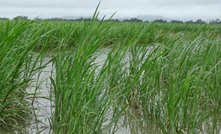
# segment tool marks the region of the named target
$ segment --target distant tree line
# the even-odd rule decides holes
[[[0,20],[9,20],[9,18],[4,18],[6,17],[1,18],[0,16]]]
[[[210,23],[213,24],[221,24],[221,20],[219,19],[214,19],[216,20],[211,20]]]
[[[12,19],[14,20],[28,20],[28,17],[26,16],[18,16],[14,18]]]
[[[198,19],[195,21],[192,20],[188,21],[174,20],[168,21],[161,19],[155,19],[157,20],[153,20],[152,22],[161,23],[178,23],[183,24],[181,23],[194,24],[203,24],[207,23],[207,22],[202,20],[203,19]],[[57,21],[89,21],[93,19],[91,18],[81,18],[73,19],[57,18],[49,18],[45,19],[39,18],[34,19],[36,20],[40,20]],[[118,19],[104,20],[106,21],[123,22],[148,22],[150,21],[146,20],[145,21],[141,19],[135,18],[131,18],[129,19]],[[15,20],[29,20],[27,16],[16,16],[16,17],[12,19]],[[221,20],[219,19],[213,19],[208,22],[210,24],[221,24]],[[9,18],[1,17],[0,16],[0,20],[9,20]],[[97,19],[96,19],[96,20],[100,21]]]

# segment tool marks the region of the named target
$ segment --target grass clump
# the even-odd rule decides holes
[[[101,46],[102,38],[105,33],[107,28],[103,27],[96,23],[90,23],[90,25],[87,25],[81,34],[85,36],[80,38],[80,42],[76,46],[75,48],[68,51],[65,49],[55,57],[56,77],[53,81],[54,93],[55,99],[54,124],[54,129],[55,133],[102,133],[102,124],[105,118],[105,114],[108,109],[107,101],[106,97],[102,95],[102,88],[104,88],[102,75],[95,73],[97,69],[97,65],[95,64],[95,60],[96,56],[95,53]],[[97,33],[93,33],[93,29],[97,29]]]
[[[33,77],[36,72],[43,67],[38,66],[38,63],[41,62],[41,58],[33,55],[36,55],[34,51],[36,43],[41,37],[34,39],[30,40],[23,37],[30,36],[27,32],[32,24],[32,22],[27,21],[13,24],[12,25],[10,21],[6,22],[7,28],[6,30],[2,30],[0,34],[1,34],[0,47],[0,81],[0,127],[2,128],[11,129],[11,125],[12,126],[19,129],[26,124],[26,121],[30,120],[31,107],[27,100],[28,93],[25,91],[28,87],[33,81]],[[6,29],[3,25],[1,29]],[[40,52],[41,53],[44,51]]]
[[[54,87],[55,89],[56,102],[55,121],[59,127],[56,127],[56,132],[61,133],[114,133],[123,127],[128,128],[131,133],[197,133],[201,132],[218,133],[220,128],[217,125],[220,119],[220,99],[219,95],[220,67],[220,52],[219,39],[212,40],[199,31],[198,36],[194,38],[196,33],[185,35],[178,33],[170,38],[165,37],[159,42],[153,42],[147,45],[140,44],[140,39],[144,38],[147,29],[152,30],[155,26],[141,28],[133,37],[130,33],[126,34],[124,40],[107,52],[106,58],[104,58],[103,63],[100,68],[96,66],[94,57],[99,49],[99,44],[96,40],[103,39],[101,35],[97,36],[97,33],[102,32],[105,27],[99,30],[93,35],[86,34],[85,43],[78,46],[69,53],[62,53],[67,56],[60,57],[55,61],[57,70]],[[205,123],[208,128],[209,129],[205,129]],[[95,47],[93,43],[98,43]],[[90,29],[94,29],[91,25]],[[153,34],[157,35],[157,31]]]
[[[221,50],[219,32],[219,26],[206,24],[202,25],[179,24],[137,23],[103,21],[98,21],[95,18],[91,21],[80,22],[46,21],[8,21],[1,22],[0,63],[0,126],[11,125],[18,126],[19,120],[27,120],[26,116],[30,114],[30,105],[25,98],[29,95],[26,91],[30,83],[34,82],[33,76],[49,63],[43,64],[46,54],[50,54],[56,73],[51,78],[55,108],[54,109],[52,120],[52,128],[54,133],[96,133],[118,133],[123,127],[131,133],[195,133],[206,132],[215,134],[220,132],[220,116],[221,110],[220,106],[221,102],[220,91],[221,69]],[[33,56],[38,52],[37,56]]]

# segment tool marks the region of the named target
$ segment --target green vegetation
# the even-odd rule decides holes
[[[105,133],[114,133],[123,127],[128,129],[132,133],[174,133],[194,133],[204,132],[218,134],[220,131],[221,107],[221,25],[201,24],[145,23],[141,22],[137,23],[123,22],[101,21],[96,20],[69,22],[65,21],[23,20],[0,20],[0,128],[6,128],[9,126],[19,127],[21,122],[30,120],[31,112],[31,103],[25,98],[35,98],[35,94],[28,94],[26,90],[30,84],[39,81],[32,77],[48,64],[43,62],[46,55],[50,55],[51,61],[55,67],[56,73],[50,77],[52,85],[52,93],[55,106],[52,119],[52,125],[53,133],[57,134],[88,133],[96,134]],[[102,61],[97,60],[103,56]]]
[[[28,104],[26,99],[25,99],[28,95],[26,91],[29,85],[33,80],[32,78],[34,74],[40,70],[44,66],[39,66],[39,63],[41,63],[41,56],[34,56],[36,52],[32,51],[36,48],[36,42],[43,37],[31,38],[29,30],[31,31],[33,23],[29,22],[22,22],[16,23],[8,21],[6,22],[1,22],[0,41],[0,128],[7,128],[11,129],[11,126],[17,127],[21,126],[20,122],[23,122],[22,125],[25,125],[24,121],[29,120],[31,108]],[[45,50],[43,49],[38,53],[41,53]]]

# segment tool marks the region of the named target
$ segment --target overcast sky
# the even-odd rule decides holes
[[[43,18],[52,17],[67,17],[65,16],[84,17],[91,16],[93,13],[98,3],[101,1],[100,9],[101,15],[110,15],[116,12],[115,18],[133,17],[146,16],[160,16],[171,19],[189,20],[194,19],[192,20],[198,19],[209,20],[218,18],[221,19],[221,0],[5,0],[0,0],[0,17],[7,17],[12,18],[19,15],[28,16],[31,18],[39,17]]]

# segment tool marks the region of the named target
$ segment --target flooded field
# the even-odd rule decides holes
[[[27,90],[28,94],[34,94],[35,96],[30,95],[30,99],[28,96],[28,102],[32,104],[33,108],[32,119],[30,123],[21,131],[22,130],[12,132],[13,133],[23,133],[48,134],[53,133],[52,128],[52,119],[54,108],[54,99],[51,82],[50,77],[55,77],[56,73],[54,68],[53,63],[49,63],[49,64],[34,76],[33,81],[36,81],[35,82],[31,84]],[[109,53],[110,49],[103,49],[99,52],[96,53],[97,57],[95,61],[95,63],[99,66],[97,70],[98,73],[100,69],[103,65],[107,57],[108,52]],[[115,134],[130,134],[129,128],[127,128],[119,127]],[[47,56],[44,60],[43,64],[47,63],[52,58]],[[7,131],[3,132],[7,133]]]
[[[53,99],[53,92],[51,91],[52,87],[51,86],[51,82],[50,77],[54,77],[55,75],[55,71],[53,66],[52,63],[48,63],[50,64],[47,64],[45,68],[44,68],[34,76],[34,80],[35,82],[31,84],[27,91],[30,94],[34,94],[33,98],[29,98],[28,101],[29,102],[32,104],[33,108],[32,119],[29,126],[27,126],[26,131],[29,133],[40,133],[44,134],[53,132],[52,131],[51,128],[53,108],[54,108]],[[43,63],[44,64],[48,62],[48,61],[52,59],[49,57],[45,57]]]
[[[44,58],[43,64],[49,63],[42,70],[35,74],[33,78],[33,83],[28,87],[27,91],[29,95],[31,96],[27,97],[27,101],[33,106],[32,114],[32,118],[30,122],[24,127],[22,131],[21,130],[17,131],[16,130],[12,132],[8,131],[0,131],[2,133],[8,134],[12,133],[16,133],[18,134],[22,133],[51,134],[53,133],[52,128],[52,121],[55,104],[54,106],[54,97],[51,80],[50,78],[55,78],[56,74],[55,70],[56,70],[52,62],[49,62],[51,59],[50,55],[49,57]],[[95,61],[94,62],[98,67],[96,72],[99,73],[104,64],[111,49],[105,48],[106,49],[101,49],[101,51],[97,52]],[[119,121],[117,126],[113,127],[113,130],[106,133],[125,134],[129,134],[132,132],[131,131],[130,127],[134,128],[133,127],[128,125],[125,125],[124,121],[126,117],[122,117]],[[152,122],[150,120],[149,124],[150,125],[144,129],[148,129],[148,131],[144,131],[150,133],[160,134],[160,132],[154,124],[152,125],[151,126]],[[112,108],[107,111],[109,111],[106,116],[106,120],[103,124],[104,126],[111,122],[111,116],[113,112]],[[204,123],[202,127],[202,131],[206,131],[212,127],[212,124],[208,125],[207,123]],[[125,63],[125,67],[129,67],[129,62],[130,56],[131,55],[127,54],[124,60],[126,64]],[[199,134],[203,134],[203,132],[199,132]],[[142,134],[142,132],[139,133]],[[221,134],[221,129],[220,132]]]
[[[6,131],[3,132],[6,133],[22,133],[49,134],[53,133],[52,128],[52,118],[54,110],[54,99],[50,77],[54,78],[56,74],[55,69],[52,62],[49,63],[49,64],[36,74],[33,78],[34,83],[31,84],[27,90],[28,94],[30,94],[30,96],[27,98],[28,102],[32,104],[33,108],[32,119],[30,123],[22,130],[10,132]],[[95,63],[99,66],[97,70],[98,73],[100,69],[103,65],[106,59],[108,54],[111,50],[107,48],[108,49],[103,49],[99,52],[97,52],[96,57]],[[115,133],[116,134],[130,134],[130,132],[129,128],[127,128],[119,127]],[[41,64],[45,64],[51,60],[51,57],[45,57],[43,63]],[[122,126],[122,122],[118,124],[120,125],[121,124]],[[32,94],[33,94],[35,95],[33,97]],[[109,122],[111,121],[106,121]]]
[[[40,20],[36,22],[22,21],[2,21],[2,26],[0,48],[0,124],[2,128],[0,132],[5,134],[9,133],[23,134],[30,133],[55,134],[60,133],[64,134],[81,133],[86,134],[91,133],[100,134],[132,134],[161,133],[165,134],[170,133],[219,134],[221,118],[220,104],[221,56],[220,38],[216,38],[220,33],[217,25],[189,25],[184,24],[176,25],[152,23],[123,23],[93,21],[79,22],[44,22]]]

